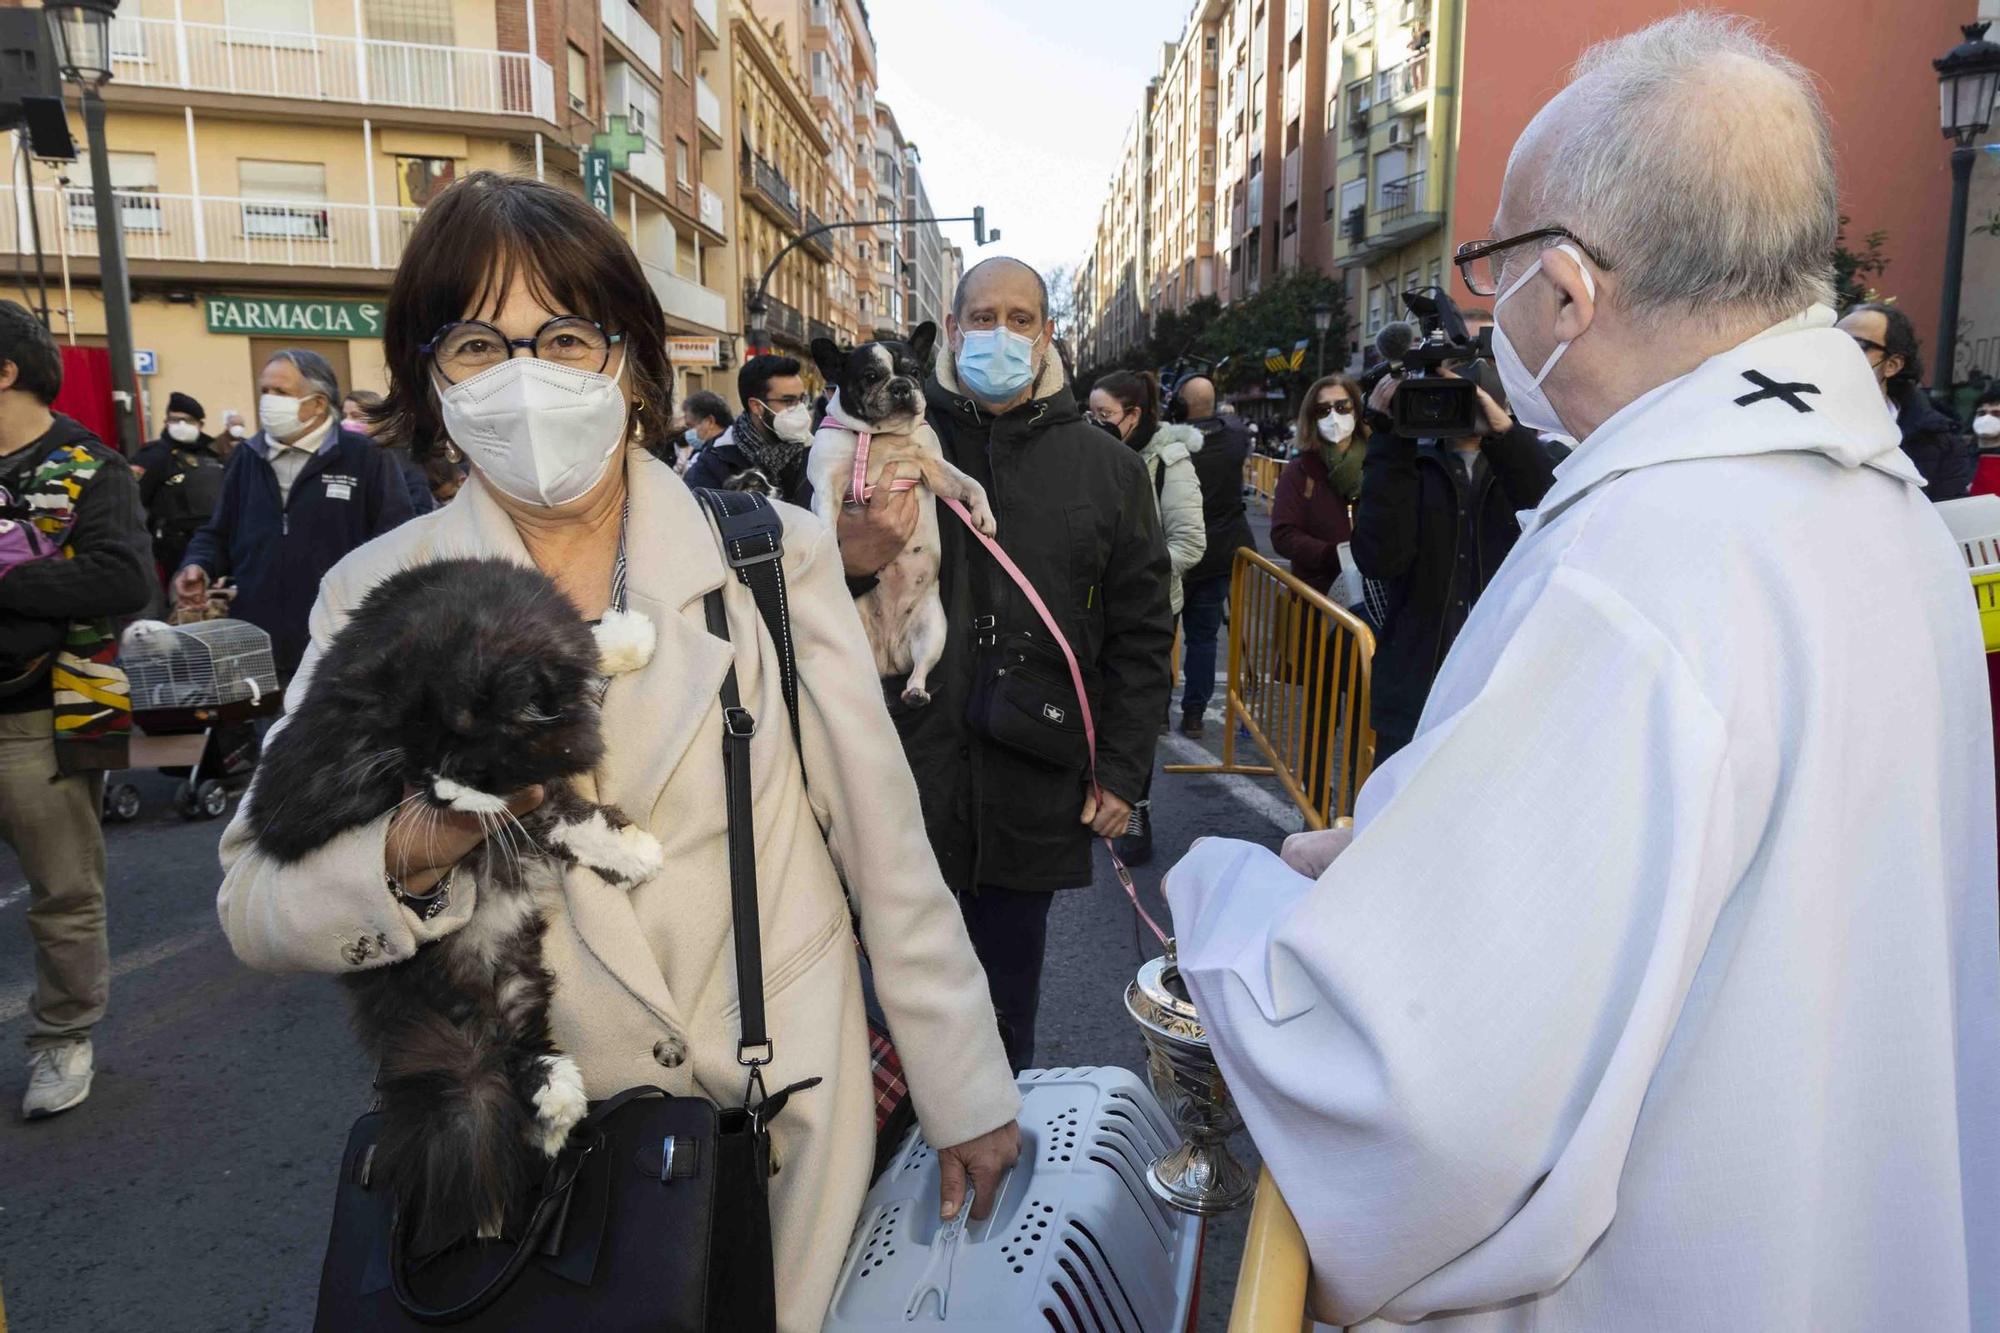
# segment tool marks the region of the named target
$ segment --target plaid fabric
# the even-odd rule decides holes
[[[870,1023],[871,1068],[875,1097],[875,1111],[878,1135],[888,1128],[908,1099],[908,1089],[898,1055],[887,1032]]]

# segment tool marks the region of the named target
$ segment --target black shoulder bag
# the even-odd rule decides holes
[[[766,1095],[761,1070],[772,1058],[765,1018],[748,751],[756,720],[741,706],[733,665],[721,686],[729,864],[741,1022],[739,1060],[749,1070],[744,1108],[722,1108],[705,1098],[672,1096],[653,1086],[636,1086],[595,1104],[551,1166],[536,1202],[518,1232],[487,1240],[468,1237],[432,1255],[412,1255],[393,1200],[369,1178],[381,1116],[373,1110],[355,1122],[343,1157],[314,1328],[329,1333],[451,1326],[482,1333],[544,1333],[551,1329],[587,1329],[594,1333],[768,1333],[775,1328],[775,1282],[768,1191],[771,1163],[768,1127],[793,1095],[821,1081],[809,1079]],[[738,575],[743,549],[781,551],[781,524],[761,496],[717,516]],[[730,638],[720,591],[706,598],[710,632]]]

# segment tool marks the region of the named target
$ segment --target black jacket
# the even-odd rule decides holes
[[[930,420],[947,458],[985,485],[997,519],[999,542],[1032,582],[1063,629],[1084,670],[1098,733],[1098,772],[1103,787],[1130,802],[1141,797],[1152,768],[1159,724],[1167,709],[1173,624],[1168,598],[1169,558],[1146,470],[1138,454],[1084,420],[1053,356],[1045,355],[1035,399],[996,419],[937,375],[926,386]],[[981,739],[967,724],[967,710],[980,654],[974,642],[974,618],[993,615],[996,630],[1045,634],[1033,608],[960,521],[940,504],[940,590],[949,626],[945,654],[930,679],[932,702],[916,709],[900,702],[900,681],[884,684],[919,789],[928,835],[949,885],[960,892],[980,885],[1022,890],[1050,890],[1088,885],[1092,878],[1090,833],[1080,821],[1085,790],[1083,769],[1057,769]]]
[[[182,564],[200,566],[211,578],[232,577],[239,589],[230,614],[260,627],[269,634],[280,677],[288,678],[297,667],[308,639],[308,618],[323,576],[349,552],[412,517],[408,491],[397,461],[365,435],[338,429],[332,442],[309,460],[283,499],[275,470],[262,451],[268,447],[261,433],[230,455],[222,496],[210,521],[190,540]]]
[[[1203,558],[1184,574],[1184,583],[1230,575],[1236,550],[1241,547],[1257,548],[1244,505],[1244,464],[1251,451],[1248,433],[1243,424],[1234,418],[1215,417],[1188,423],[1203,434],[1203,447],[1191,457],[1202,491],[1207,543]]]
[[[1925,479],[1924,495],[1934,502],[1962,498],[1968,494],[1977,466],[1975,442],[1957,421],[1933,405],[1920,386],[1910,383],[1899,386],[1893,393],[1903,450],[1914,462]]]
[[[0,576],[0,636],[28,620],[61,622],[133,615],[144,609],[155,591],[151,549],[134,475],[123,455],[107,447],[78,422],[58,412],[51,430],[28,448],[0,460],[0,484],[17,500],[27,478],[57,447],[84,442],[103,464],[76,500],[74,521],[66,540],[72,557],[26,563]],[[34,711],[51,707],[51,689],[46,679],[0,700],[0,712]]]
[[[1520,535],[1516,512],[1534,509],[1553,484],[1556,456],[1532,430],[1521,427],[1483,441],[1471,481],[1447,449],[1394,436],[1384,422],[1369,439],[1350,548],[1363,575],[1385,585],[1387,610],[1373,662],[1372,723],[1376,730],[1405,738],[1415,729],[1436,674],[1475,602]]]
[[[691,489],[727,489],[730,482],[752,466],[749,456],[734,441],[734,426],[700,450],[690,463],[683,479]],[[811,487],[807,477],[807,447],[802,446],[794,462],[777,477],[769,478],[776,497],[803,507],[810,507]]]

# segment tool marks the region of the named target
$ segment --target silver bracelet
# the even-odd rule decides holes
[[[429,893],[422,895],[411,894],[404,889],[400,881],[393,875],[385,873],[386,887],[402,906],[416,914],[421,921],[428,922],[448,908],[450,901],[450,888],[455,878],[457,867],[455,864]]]

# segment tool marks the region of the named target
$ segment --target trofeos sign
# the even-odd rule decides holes
[[[677,365],[713,366],[719,363],[719,340],[714,338],[671,337],[667,340],[670,363]]]
[[[209,332],[261,336],[266,335],[370,339],[381,337],[382,304],[371,301],[314,300],[280,297],[242,297],[220,296],[205,299],[206,323]]]

